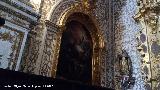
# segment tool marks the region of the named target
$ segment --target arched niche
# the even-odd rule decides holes
[[[57,69],[56,76],[56,78],[63,78],[68,80],[72,80],[76,82],[80,82],[88,84],[91,84],[92,82],[92,65],[93,47],[93,42],[89,31],[84,24],[82,24],[79,20],[82,15],[84,19],[85,17],[86,16],[81,13],[73,13],[68,19],[65,27],[66,27],[62,34],[60,49],[59,53]],[[75,17],[70,17],[72,16],[77,16]],[[76,17],[79,17],[77,20]],[[74,18],[73,20],[71,19]]]
[[[55,77],[56,75],[58,60],[60,47],[62,34],[65,29],[65,24],[70,21],[74,20],[79,22],[83,24],[86,27],[90,34],[92,39],[93,44],[93,48],[92,65],[92,84],[95,85],[101,85],[101,76],[104,75],[105,71],[103,72],[102,73],[101,67],[106,67],[102,65],[101,62],[106,62],[103,60],[105,60],[103,56],[101,56],[105,54],[105,52],[103,51],[105,48],[105,44],[103,35],[99,29],[98,24],[96,22],[87,10],[83,8],[84,7],[80,5],[82,4],[75,4],[77,5],[75,6],[80,8],[76,8],[70,7],[62,12],[59,17],[56,23],[56,24],[60,26],[61,29],[59,31],[57,37],[55,53],[54,63],[57,63],[53,65],[52,72],[52,77]],[[54,21],[52,17],[51,20],[51,21],[55,22],[55,19]],[[54,15],[51,16],[54,17]],[[81,6],[78,6],[79,5]]]
[[[93,11],[88,11],[83,5],[83,4],[79,2],[75,2],[71,1],[66,3],[64,2],[55,8],[52,13],[50,20],[46,22],[47,28],[47,33],[48,41],[46,40],[46,51],[44,49],[43,51],[48,52],[47,51],[48,50],[50,50],[51,54],[50,53],[42,55],[42,58],[40,68],[39,70],[40,74],[41,75],[54,77],[55,79],[56,75],[58,62],[60,48],[61,42],[62,34],[66,29],[66,23],[73,20],[77,21],[81,23],[85,26],[89,33],[92,39],[93,44],[92,63],[92,85],[98,85],[100,86],[106,82],[106,73],[106,68],[105,64],[106,56],[105,58],[106,52],[106,44],[104,38],[104,36],[101,31],[98,25],[99,25],[95,18],[96,17],[93,17],[91,13]],[[51,43],[52,46],[49,46],[49,48],[47,48],[48,43]],[[48,68],[45,71],[43,68],[43,66]],[[53,37],[54,39],[55,40],[51,40],[50,37]],[[50,66],[45,66],[48,65],[48,61]],[[52,66],[52,68],[49,67]],[[54,47],[53,45],[54,43]],[[64,8],[61,8],[62,7]],[[54,34],[51,34],[52,33]]]
[[[102,35],[99,33],[97,28],[93,22],[88,15],[85,14],[80,12],[75,12],[71,14],[66,20],[62,28],[61,26],[61,29],[63,30],[59,31],[59,35],[57,35],[59,39],[57,39],[56,46],[57,44],[56,49],[58,51],[55,51],[55,55],[53,55],[57,57],[54,59],[56,63],[56,65],[53,66],[52,73],[53,77],[55,77],[57,69],[57,65],[58,65],[59,61],[58,62],[60,48],[61,42],[62,33],[66,30],[65,25],[68,22],[73,21],[77,21],[81,23],[85,26],[89,33],[91,37],[91,39],[93,43],[92,50],[93,50],[92,55],[92,63],[91,67],[92,67],[91,71],[92,75],[92,81],[91,79],[92,84],[96,85],[100,85],[101,81],[101,73],[102,75],[101,69],[100,71],[102,65],[101,64],[101,60],[103,60],[101,56],[103,54],[102,50],[104,47],[104,41]]]

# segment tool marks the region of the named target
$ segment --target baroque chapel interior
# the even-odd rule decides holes
[[[67,90],[160,90],[160,0],[0,0],[0,90],[25,89],[36,89]]]

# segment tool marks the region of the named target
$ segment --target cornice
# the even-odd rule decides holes
[[[10,8],[6,7],[2,5],[0,5],[1,10],[8,13],[13,15],[23,20],[26,20],[28,22],[32,22],[36,23],[37,21],[34,20],[29,17],[26,16],[18,12],[17,12],[14,10]],[[37,19],[38,19],[38,18],[37,17]]]
[[[20,5],[15,2],[14,2],[11,0],[1,0],[1,1],[10,5],[28,14],[37,18],[41,17],[40,16],[40,14],[38,14],[33,11],[29,10],[26,8]]]
[[[18,1],[23,3],[28,6],[33,8],[33,4],[32,6],[31,4],[26,1],[28,0],[18,0]]]

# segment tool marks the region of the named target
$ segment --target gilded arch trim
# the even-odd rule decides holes
[[[101,64],[101,60],[103,60],[101,56],[104,52],[102,52],[102,48],[103,49],[105,45],[104,44],[104,38],[99,29],[96,23],[97,23],[93,18],[93,17],[90,11],[87,11],[82,4],[83,3],[74,3],[74,4],[70,6],[64,10],[63,9],[61,14],[60,12],[60,18],[59,16],[57,19],[57,14],[58,16],[59,14],[55,13],[57,12],[53,12],[52,17],[56,17],[56,18],[51,18],[51,22],[56,22],[56,24],[62,29],[58,32],[57,36],[55,52],[55,55],[53,56],[57,56],[54,59],[54,63],[56,63],[56,67],[55,64],[52,69],[52,77],[55,77],[57,68],[58,61],[58,57],[60,48],[61,38],[63,31],[64,29],[65,31],[65,27],[64,27],[67,20],[69,16],[78,11],[79,12],[84,14],[90,17],[91,20],[95,26],[97,30],[93,34],[92,32],[94,31],[90,31],[91,33],[91,34],[93,41],[93,49],[92,66],[92,81],[93,85],[100,85],[101,83],[101,74],[102,72],[100,70]]]

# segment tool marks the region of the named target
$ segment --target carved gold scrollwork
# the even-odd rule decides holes
[[[95,8],[95,6],[96,0],[82,0],[82,4],[84,5],[85,9],[88,9],[86,10],[90,11]]]
[[[158,73],[160,69],[159,68],[159,64],[158,56],[160,55],[159,34],[159,18],[160,6],[160,2],[157,1],[159,0],[138,0],[138,4],[139,6],[137,15],[134,17],[136,21],[139,21],[144,29],[142,30],[141,31],[138,37],[139,37],[140,43],[137,48],[140,53],[141,53],[142,57],[141,56],[142,62],[142,74],[145,75],[145,79],[144,79],[146,83],[145,84],[150,86],[153,90],[158,90],[155,88],[159,87],[157,86],[160,79],[156,77],[160,77],[159,73]],[[145,36],[145,41],[143,42],[144,39],[141,39],[141,35],[143,37],[144,34]]]
[[[56,71],[58,60],[57,62],[58,58],[59,46],[61,40],[59,39],[60,37],[59,32],[61,32],[61,31],[60,27],[51,22],[47,20],[45,22],[46,28],[47,30],[45,39],[44,48],[43,52],[42,57],[40,68],[40,74],[46,76],[55,77],[56,73]]]
[[[155,14],[157,13],[151,13],[145,18],[147,19],[145,19],[149,26],[152,28],[151,33],[153,33],[153,34],[157,33],[158,19],[160,18]]]
[[[96,6],[99,6],[103,4],[109,4],[109,1],[105,2],[96,0],[62,0],[58,3],[56,4],[55,2],[55,8],[54,5],[51,3],[48,2],[53,1],[57,2],[57,0],[42,0],[44,4],[42,6],[41,11],[42,17],[40,20],[44,21],[46,18],[50,20],[44,24],[48,25],[45,27],[47,29],[46,33],[55,33],[54,36],[55,38],[54,43],[54,47],[52,47],[52,54],[54,58],[44,59],[46,60],[45,64],[48,61],[52,61],[48,64],[49,66],[51,62],[52,67],[50,70],[50,68],[43,72],[50,75],[50,71],[51,73],[51,77],[55,77],[57,68],[59,53],[61,41],[62,34],[65,29],[65,25],[67,21],[68,17],[75,13],[82,13],[85,17],[85,15],[89,17],[89,19],[87,19],[84,21],[82,22],[88,22],[91,24],[95,25],[95,27],[90,28],[89,25],[87,23],[86,26],[90,30],[89,32],[91,35],[93,43],[93,47],[92,66],[92,84],[95,85],[101,85],[111,87],[112,84],[113,86],[112,80],[111,80],[113,76],[111,75],[113,74],[112,70],[111,60],[108,60],[109,64],[108,65],[108,70],[106,70],[106,59],[107,50],[109,46],[107,48],[106,45],[104,36],[106,28],[105,27],[106,23],[109,23],[103,20],[99,19],[98,21],[97,17],[100,15],[95,15],[95,12],[98,11],[101,13],[100,18],[106,17],[103,11],[105,11],[105,8],[101,7],[96,8]],[[54,42],[50,40],[47,40],[47,38],[53,36],[49,34],[46,34],[46,36],[45,43]],[[57,25],[59,27],[58,29],[53,27]],[[46,57],[45,56],[48,58],[50,56],[45,55],[42,57]],[[52,30],[56,30],[56,33],[52,31]],[[43,67],[42,69],[39,71],[43,71]],[[87,21],[90,19],[91,19],[91,21]],[[52,26],[50,29],[48,28],[51,26]],[[112,40],[108,38],[107,40]],[[50,11],[51,13],[47,12]],[[39,73],[42,75],[44,74]],[[108,75],[109,77],[105,76]],[[110,57],[109,54],[108,57]],[[49,76],[48,75],[44,75],[47,76]],[[49,19],[48,17],[49,15]]]
[[[88,0],[87,1],[81,2],[77,2],[73,4],[68,8],[66,10],[62,10],[65,11],[60,13],[62,13],[59,19],[58,24],[60,28],[60,29],[57,34],[56,48],[55,55],[56,56],[54,60],[55,60],[57,66],[58,61],[57,61],[58,59],[60,47],[61,40],[62,34],[65,29],[65,25],[67,21],[70,16],[71,15],[77,12],[77,11],[81,13],[83,18],[80,19],[84,19],[86,15],[87,17],[88,15],[89,19],[86,19],[81,21],[81,20],[77,18],[79,17],[72,18],[73,20],[79,20],[80,22],[85,24],[85,21],[87,20],[87,22],[90,22],[90,25],[86,27],[88,28],[92,38],[93,44],[93,48],[92,65],[92,84],[95,85],[100,85],[101,81],[101,73],[103,72],[100,72],[100,66],[101,68],[100,60],[102,59],[101,54],[102,56],[102,51],[100,50],[104,49],[105,46],[104,39],[103,35],[100,33],[99,28],[95,25],[99,25],[94,23],[96,23],[95,20],[92,19],[91,10],[89,10],[88,4],[86,4]],[[56,70],[56,66],[54,66],[53,69],[52,76],[55,77]],[[88,25],[87,23],[86,25]]]

